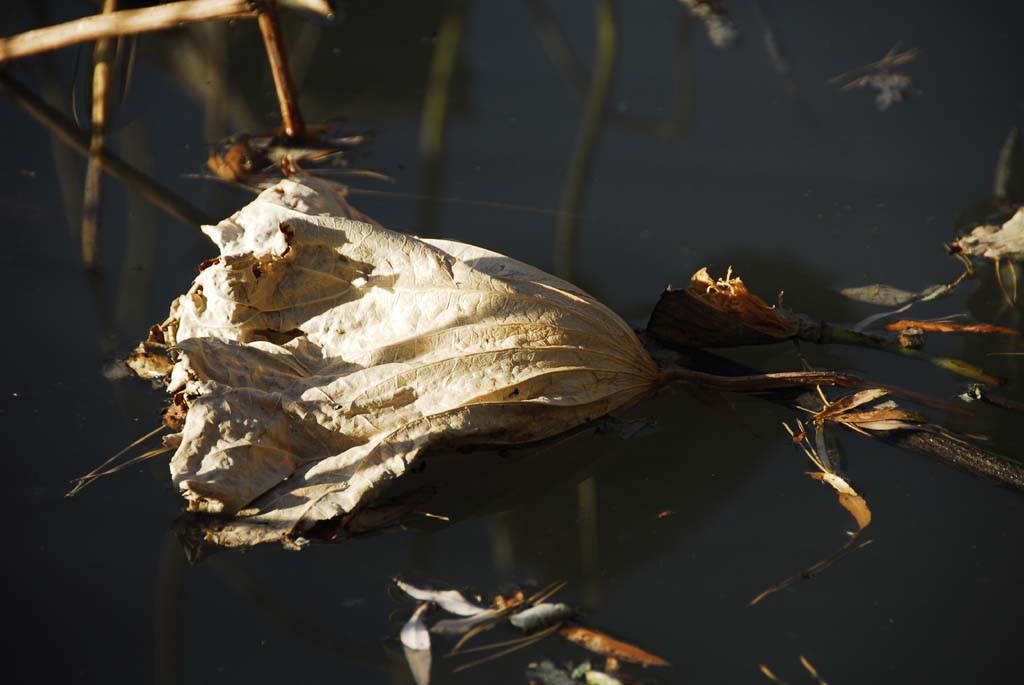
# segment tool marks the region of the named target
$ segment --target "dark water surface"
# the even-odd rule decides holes
[[[100,280],[82,275],[76,235],[84,165],[7,98],[0,98],[5,163],[0,168],[0,212],[5,230],[0,281],[7,300],[0,404],[8,479],[4,499],[7,682],[410,683],[396,634],[411,605],[387,590],[395,575],[487,592],[566,578],[561,599],[584,609],[588,621],[666,657],[674,668],[650,675],[671,683],[761,683],[760,662],[792,683],[809,682],[797,659],[806,655],[832,684],[1009,682],[1020,678],[1024,497],[927,459],[852,435],[841,437],[850,474],[871,504],[873,544],[817,577],[746,608],[758,591],[837,549],[852,523],[831,492],[802,475],[808,468],[780,428],[795,413],[751,399],[730,400],[732,414],[672,389],[623,413],[656,420],[656,429],[633,437],[590,433],[518,454],[438,455],[427,466],[449,484],[457,523],[290,552],[274,547],[220,554],[189,567],[172,530],[180,505],[159,459],[99,482],[73,500],[62,497],[70,481],[158,424],[163,394],[138,381],[109,382],[101,369],[143,337],[214,249],[198,231],[150,206],[131,188],[107,178]],[[1024,123],[1020,6],[1010,3],[729,2],[743,39],[732,51],[715,50],[697,22],[671,1],[618,2],[619,51],[608,118],[599,134],[570,262],[571,278],[640,326],[666,283],[682,284],[704,264],[718,274],[731,264],[767,300],[784,289],[789,307],[835,321],[854,322],[876,310],[838,296],[841,287],[884,281],[911,290],[952,279],[960,268],[941,248],[965,213],[990,195],[996,155],[1009,130]],[[375,130],[357,165],[389,174],[397,183],[357,182],[359,188],[447,198],[438,202],[400,196],[354,195],[353,203],[389,227],[480,244],[549,270],[557,270],[556,215],[503,207],[559,208],[583,118],[586,84],[553,63],[538,37],[538,7],[556,19],[586,72],[594,62],[594,7],[589,3],[375,1],[345,3],[340,23],[285,21],[308,121],[347,118],[354,130]],[[210,140],[277,124],[276,104],[255,26],[245,22],[143,37],[111,143],[120,154],[218,219],[245,203],[246,193],[186,176],[201,170]],[[426,160],[420,150],[421,115],[439,26],[453,12],[463,17],[441,156]],[[879,58],[898,41],[925,52],[906,69],[919,93],[881,113],[868,91],[842,92],[824,83],[828,77]],[[875,352],[801,348],[814,365],[853,370],[943,397],[953,397],[962,382],[925,365]],[[556,638],[477,669],[452,675],[454,661],[435,655],[435,683],[523,683],[526,663],[543,658],[582,660],[586,654]],[[967,312],[984,322],[1021,327],[1020,313],[1003,305],[987,264],[952,297],[911,311],[920,318]],[[77,50],[15,64],[12,74],[69,112]],[[1004,339],[931,339],[932,350],[970,359],[1012,380],[1007,395],[1021,398],[1019,361],[986,353],[1020,348]],[[971,420],[937,414],[935,420],[991,438],[996,450],[1021,457],[1021,418],[983,408]],[[0,32],[7,34],[95,11],[92,3],[22,2],[0,8]],[[798,369],[797,350],[784,346],[734,356],[767,369]],[[789,76],[780,75],[764,50],[766,25],[789,62]]]

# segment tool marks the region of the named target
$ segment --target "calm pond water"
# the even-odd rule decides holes
[[[2,97],[0,123],[7,160],[0,168],[0,215],[6,228],[0,282],[9,299],[0,410],[10,482],[4,497],[8,682],[307,683],[412,683],[396,636],[412,605],[388,587],[392,575],[487,593],[565,578],[561,599],[582,609],[588,621],[672,661],[668,671],[627,671],[669,683],[761,683],[760,663],[791,683],[811,682],[797,660],[804,654],[832,684],[1002,682],[1019,677],[1023,496],[933,461],[854,435],[841,436],[849,472],[872,508],[871,544],[821,575],[747,608],[757,592],[838,549],[852,523],[831,492],[802,475],[809,467],[781,430],[794,412],[751,399],[728,399],[730,412],[675,388],[623,413],[655,424],[627,440],[614,432],[588,433],[526,452],[436,456],[425,471],[446,486],[453,523],[287,552],[275,546],[216,555],[189,566],[173,531],[180,505],[160,459],[101,481],[71,500],[63,497],[69,482],[157,425],[164,394],[139,381],[107,381],[102,370],[143,337],[214,249],[198,231],[152,207],[134,188],[106,178],[100,278],[82,274],[77,236],[84,165],[9,98]],[[609,111],[593,154],[572,250],[557,252],[557,214],[563,196],[584,116],[586,82],[594,61],[594,5],[584,2],[347,2],[335,24],[285,17],[307,120],[347,119],[352,130],[376,133],[355,163],[394,177],[394,184],[359,180],[353,203],[391,228],[480,244],[551,271],[560,270],[640,326],[666,283],[682,284],[704,264],[718,274],[730,265],[766,300],[785,289],[787,306],[828,320],[852,323],[877,310],[841,298],[840,288],[882,281],[911,290],[953,279],[959,267],[942,249],[958,222],[991,194],[996,156],[1011,127],[1024,125],[1022,17],[1017,3],[897,3],[729,2],[741,40],[731,51],[714,48],[700,23],[672,1],[617,2],[619,47]],[[276,125],[278,114],[256,27],[242,22],[142,37],[110,143],[125,158],[217,219],[245,204],[246,192],[198,179],[211,140]],[[802,346],[730,354],[766,369],[797,369],[801,353],[817,366],[848,369],[950,399],[963,383],[931,367],[880,353]],[[923,54],[901,69],[914,79],[911,98],[879,112],[869,90],[840,91],[827,78],[880,58],[898,42]],[[525,665],[543,658],[580,661],[587,653],[555,637],[500,660],[454,674],[458,660],[435,656],[434,683],[526,683]],[[444,19],[459,40],[440,155],[425,159],[419,142],[431,61]],[[64,111],[85,108],[77,49],[14,64],[9,72]],[[965,312],[985,322],[1021,328],[1020,311],[1004,306],[987,264],[952,297],[914,309],[921,318]],[[1007,396],[1022,398],[1020,358],[986,354],[1020,349],[1019,342],[961,337],[928,341],[932,350],[972,360],[1010,379]],[[982,407],[971,419],[934,413],[935,421],[990,438],[994,449],[1021,458],[1021,418]],[[92,13],[94,2],[14,2],[0,8],[3,34]],[[783,74],[765,49],[768,31],[787,67]],[[579,64],[551,59],[569,45]]]

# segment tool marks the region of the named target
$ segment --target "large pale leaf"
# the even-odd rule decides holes
[[[357,215],[344,201],[342,187],[306,176],[280,182],[226,221],[203,228],[220,249],[220,257],[204,264],[190,290],[173,302],[169,319],[150,336],[178,352],[167,387],[187,409],[170,474],[192,510],[225,515],[226,522],[207,533],[213,543],[233,546],[294,539],[313,524],[352,511],[383,478],[399,475],[424,448],[465,444],[509,444],[543,439],[590,421],[648,392],[658,379],[656,367],[628,325],[587,293],[542,271],[484,249],[449,241],[420,239],[387,230]]]

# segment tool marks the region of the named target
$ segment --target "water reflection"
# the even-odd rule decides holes
[[[69,481],[133,438],[159,411],[157,394],[142,385],[104,384],[98,372],[108,353],[128,350],[211,252],[203,239],[116,180],[105,202],[110,276],[95,289],[77,272],[78,247],[58,224],[77,234],[81,219],[82,162],[50,136],[5,98],[0,111],[11,144],[2,211],[8,226],[4,290],[19,297],[5,342],[9,368],[2,408],[21,480],[8,497],[7,523],[16,532],[3,573],[20,626],[11,648],[45,655],[11,663],[11,679],[176,682],[285,680],[409,683],[389,613],[403,605],[387,596],[384,579],[397,572],[488,591],[508,583],[568,578],[567,601],[589,608],[593,618],[673,660],[672,681],[749,681],[761,659],[780,672],[803,652],[825,673],[857,681],[971,682],[1014,674],[1012,639],[1021,608],[1011,591],[1021,560],[1013,522],[1022,514],[1019,497],[941,466],[854,437],[846,444],[853,474],[873,498],[875,546],[816,580],[751,611],[741,608],[760,588],[826,553],[848,523],[830,493],[809,482],[778,424],[793,414],[744,399],[709,405],[673,390],[635,408],[631,416],[658,418],[658,432],[633,438],[588,433],[522,452],[433,455],[404,487],[429,493],[420,511],[451,515],[452,525],[412,513],[401,532],[361,537],[291,555],[274,548],[218,555],[187,568],[177,542],[158,538],[179,508],[162,465],[127,473],[68,503],[61,499]],[[1019,48],[1007,31],[1016,10],[915,4],[894,9],[790,7],[778,3],[731,7],[745,39],[728,54],[712,50],[692,17],[673,4],[619,4],[619,70],[593,163],[568,261],[577,281],[641,322],[666,282],[682,283],[700,265],[735,266],[766,300],[784,288],[788,305],[836,321],[855,321],[872,312],[835,295],[835,287],[892,280],[908,288],[941,281],[953,267],[940,252],[960,211],[991,193],[993,157],[1017,115]],[[572,161],[568,142],[579,134],[582,107],[598,70],[589,68],[594,6],[475,3],[462,23],[447,103],[436,167],[424,163],[419,141],[438,32],[451,8],[443,3],[351,2],[336,26],[284,19],[308,121],[349,120],[379,134],[360,162],[396,177],[395,191],[427,200],[360,196],[358,206],[390,226],[437,231],[556,270],[551,216],[446,202],[447,194],[555,209]],[[226,216],[250,197],[246,193],[182,177],[200,170],[209,144],[228,133],[270,130],[278,116],[256,29],[242,24],[196,27],[140,40],[138,70],[110,147],[205,215]],[[900,37],[927,50],[919,69],[923,95],[881,114],[867,98],[841,98],[823,87],[827,77],[880,55]],[[816,364],[863,370],[949,398],[958,385],[923,368],[848,351],[815,350]],[[1020,328],[1019,310],[1004,305],[987,264],[979,279],[921,317],[965,311],[980,320]],[[69,101],[74,55],[62,54],[7,71],[51,104]],[[978,360],[1020,383],[1019,358],[984,355],[1018,349],[1013,341],[962,338],[928,341],[944,354]],[[578,660],[583,654],[554,645],[456,677],[438,670],[438,682],[522,682],[522,665],[541,653]],[[989,434],[998,449],[1016,450],[1019,422],[982,406],[956,429]],[[4,7],[21,30],[81,8],[27,2],[28,11]],[[753,353],[749,363],[790,369],[798,357],[791,347]],[[37,635],[55,635],[63,649],[37,644]],[[767,62],[757,27],[776,52]]]

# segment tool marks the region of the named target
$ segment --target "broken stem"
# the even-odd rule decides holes
[[[865,384],[864,380],[857,376],[827,371],[783,372],[733,376],[716,375],[678,366],[668,366],[661,371],[662,382],[684,381],[707,387],[739,393],[754,393],[815,386],[859,387]]]
[[[257,15],[258,24],[263,38],[279,104],[285,136],[292,139],[303,138],[305,134],[305,125],[299,106],[295,87],[288,64],[283,37],[276,11],[276,0],[269,0]]]
[[[103,145],[93,154],[105,171],[133,186],[154,205],[186,223],[195,226],[212,222],[206,214],[163,186],[159,182],[125,162]],[[85,156],[90,156],[90,137],[77,128],[70,120],[8,74],[0,70],[0,90],[6,91],[19,106],[53,133],[56,139]]]
[[[94,15],[47,27],[32,30],[6,38],[0,38],[0,63],[77,44],[96,41],[100,39],[175,28],[183,24],[207,21],[214,19],[253,18],[257,15],[251,0],[184,0],[140,9],[132,9]]]

